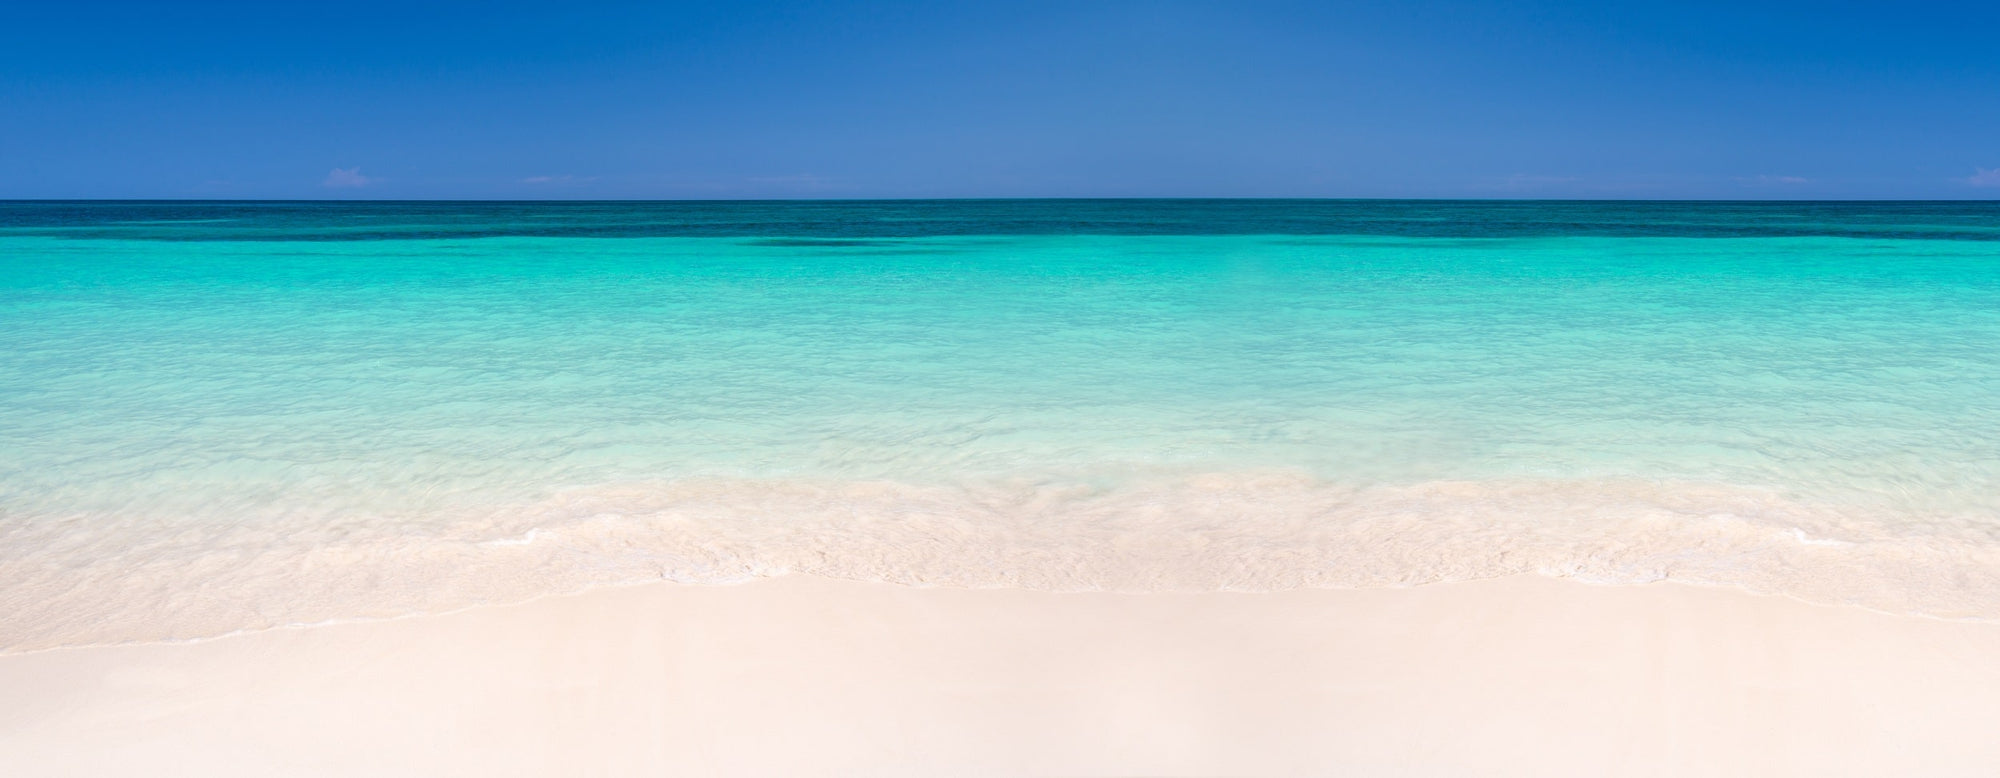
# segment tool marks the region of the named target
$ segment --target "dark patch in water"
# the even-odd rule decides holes
[[[588,238],[735,238],[770,247],[873,249],[902,246],[896,239],[1049,235],[1229,235],[1495,239],[1581,236],[1718,238],[1827,237],[1872,239],[2000,241],[2000,202],[1772,202],[1255,200],[900,200],[894,201],[494,202],[286,202],[0,201],[0,232],[13,235],[161,241],[333,241],[462,239],[499,237]]]
[[[856,247],[894,246],[899,244],[894,241],[851,239],[782,238],[765,238],[745,241],[745,245],[772,247]]]

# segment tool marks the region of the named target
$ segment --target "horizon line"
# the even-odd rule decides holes
[[[1618,203],[1713,204],[2000,203],[2000,197],[1932,198],[1611,198],[1571,197],[1542,198],[1520,197],[1363,197],[1233,196],[1095,196],[889,197],[819,197],[797,198],[754,197],[672,198],[313,198],[225,198],[157,197],[110,198],[88,197],[0,197],[0,204],[65,203],[258,203],[281,204],[597,204],[790,203],[982,202],[1052,201],[1057,202],[1220,202],[1448,202],[1471,203]]]

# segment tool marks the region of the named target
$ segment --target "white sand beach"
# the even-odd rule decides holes
[[[1184,594],[1134,594],[928,589],[793,576],[734,586],[644,585],[433,616],[277,630],[190,643],[71,648],[0,657],[0,776],[267,775],[1066,775],[1982,775],[2000,761],[2000,624],[1904,617],[1675,584],[1610,587],[1531,577],[1397,589]]]

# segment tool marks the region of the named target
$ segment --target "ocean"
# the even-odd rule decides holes
[[[0,649],[202,637],[282,625],[415,614],[642,581],[725,583],[788,572],[938,586],[1140,591],[1402,586],[1535,572],[1611,584],[1672,580],[1950,618],[2000,618],[2000,203],[1722,203],[1174,200],[492,203],[0,202]]]

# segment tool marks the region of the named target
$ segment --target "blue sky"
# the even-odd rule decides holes
[[[1539,2],[481,3],[0,2],[0,197],[587,198],[1150,196],[1765,198],[2000,198],[2000,3]]]

